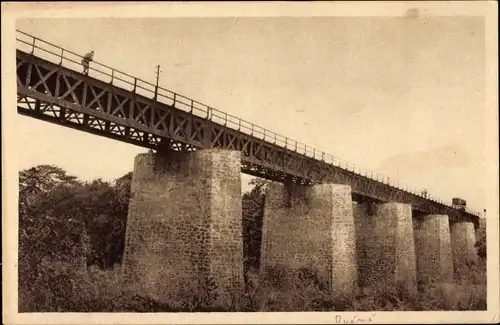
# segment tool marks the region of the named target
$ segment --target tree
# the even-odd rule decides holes
[[[110,268],[117,264],[121,263],[123,254],[126,225],[130,195],[131,172],[114,181],[114,185],[107,183],[99,183],[95,181],[89,185],[86,194],[91,201],[86,204],[93,218],[89,219],[88,227],[91,238],[91,242],[92,248],[90,264],[95,264],[104,269]]]
[[[486,258],[486,242],[485,238],[480,238],[476,243],[477,252],[478,256],[484,259]]]
[[[19,175],[19,206],[22,212],[28,212],[24,209],[28,209],[30,205],[35,203],[39,196],[49,191],[58,185],[65,184],[69,185],[78,183],[75,176],[68,175],[63,169],[53,165],[39,165],[26,170],[22,170]]]
[[[482,258],[482,259],[486,259],[487,251],[487,245],[486,236],[485,234],[481,234],[477,240],[475,244],[476,249],[477,247],[477,252],[478,256]]]
[[[86,243],[85,230],[82,223],[74,219],[62,220],[53,216],[51,210],[54,206],[54,193],[58,193],[57,200],[71,195],[72,190],[81,185],[74,176],[67,175],[65,171],[58,167],[49,165],[40,165],[20,172],[19,177],[19,245],[18,249],[19,255],[19,294],[20,310],[28,310],[47,299],[43,287],[50,279],[49,274],[56,274],[60,270],[52,268],[59,263],[65,263],[78,262],[80,257],[84,258]]]
[[[253,186],[252,190],[243,194],[242,201],[243,223],[244,255],[245,259],[244,266],[245,276],[250,269],[259,269],[260,265],[260,249],[262,237],[262,227],[264,210],[266,186],[270,182],[264,179],[255,178],[248,184]]]
[[[109,268],[121,262],[130,192],[131,173],[119,178],[112,184],[99,179],[86,183],[79,182],[76,177],[68,175],[64,170],[56,166],[40,165],[20,172],[19,177],[20,190],[19,198],[19,284],[20,310],[35,311],[47,300],[60,299],[57,305],[68,311],[78,307],[76,302],[70,306],[67,297],[68,292],[74,291],[75,279],[71,274],[93,263],[103,269]],[[50,283],[53,287],[46,287]]]
[[[81,185],[74,176],[67,175],[65,171],[58,167],[49,165],[41,165],[20,172],[19,179],[19,259],[26,262],[30,261],[34,263],[29,257],[34,255],[43,256],[56,253],[46,245],[42,248],[41,243],[53,243],[58,236],[69,232],[69,229],[61,229],[64,228],[59,219],[53,217],[50,211],[54,206],[53,202],[54,198],[53,193],[58,193],[57,200],[64,196],[71,195],[72,189]],[[79,223],[75,220],[69,220],[68,223],[74,222]],[[30,254],[31,251],[36,251],[36,254]]]

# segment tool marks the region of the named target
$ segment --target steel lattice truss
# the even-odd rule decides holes
[[[18,113],[49,122],[160,151],[165,146],[173,150],[189,150],[216,148],[241,151],[242,155],[242,172],[276,181],[309,184],[328,182],[351,185],[354,199],[381,202],[399,202],[411,204],[413,209],[424,213],[449,215],[451,221],[459,220],[470,220],[476,222],[477,216],[447,206],[365,177],[252,136],[165,104],[79,73],[17,49],[17,93]]]

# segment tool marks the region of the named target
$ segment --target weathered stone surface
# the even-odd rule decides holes
[[[411,206],[406,204],[394,203],[384,204],[358,204],[353,207],[355,226],[359,280],[360,285],[364,287],[376,286],[381,287],[397,286],[408,291],[416,291],[416,263]]]
[[[474,224],[471,222],[454,222],[450,224],[451,234],[451,242],[453,261],[456,275],[461,275],[469,271],[468,267],[471,265],[476,264],[478,260],[477,250],[475,246],[476,242]]]
[[[358,282],[361,287],[365,287],[369,286],[376,274],[374,274],[377,266],[378,260],[377,254],[375,232],[375,217],[370,209],[375,206],[368,204],[353,204],[353,213],[355,229],[356,254],[358,269]]]
[[[454,271],[451,246],[449,219],[447,215],[427,215],[414,218],[415,249],[417,258],[417,277],[418,283],[423,285],[435,283],[452,283]]]
[[[287,185],[272,183],[268,188],[268,194],[265,205],[261,254],[261,264],[262,276],[267,276],[267,272],[276,267],[294,272],[302,268],[309,269],[317,273],[321,281],[334,295],[341,296],[351,295],[357,286],[357,272],[355,256],[354,227],[352,214],[351,187],[344,185],[326,184],[311,186]]]
[[[241,213],[240,153],[220,150],[204,150],[188,153],[171,152],[167,154],[141,154],[136,157],[131,189],[131,198],[129,207],[123,268],[125,281],[135,281],[144,294],[160,301],[169,301],[172,305],[182,303],[198,292],[212,280],[217,287],[212,293],[214,304],[227,303],[233,295],[240,296],[243,284],[243,255]]]

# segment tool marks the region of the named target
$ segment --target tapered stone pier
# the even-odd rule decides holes
[[[415,243],[417,260],[417,280],[420,285],[430,285],[436,283],[453,283],[454,270],[451,246],[449,218],[447,215],[426,215],[414,218]]]
[[[458,276],[464,276],[469,273],[470,267],[478,262],[477,248],[475,247],[476,239],[474,224],[471,222],[460,221],[451,223],[450,227],[451,231],[451,243],[454,266],[455,266],[455,274]]]
[[[183,304],[199,292],[206,292],[206,287],[212,285],[217,288],[212,290],[214,305],[224,304],[241,295],[243,287],[243,259],[241,189],[240,167],[240,152],[217,150],[201,150],[194,152],[174,152],[155,154],[141,154],[136,157],[131,189],[131,196],[127,224],[125,249],[123,267],[125,281],[134,283],[141,293],[158,301],[167,301],[171,304]]]
[[[359,282],[362,287],[369,288],[383,288],[398,287],[409,292],[416,292],[416,262],[411,205],[396,203],[377,204],[371,203],[353,205],[356,229],[357,259],[359,269]]]
[[[352,295],[357,287],[357,271],[355,255],[354,227],[351,202],[351,187],[346,185],[324,184],[311,186],[289,185],[274,183],[269,185],[264,212],[263,231],[261,255],[261,276],[269,276],[273,269],[280,269],[289,274],[301,269],[307,269],[317,274],[320,282],[324,287],[330,290],[335,297],[344,298]]]

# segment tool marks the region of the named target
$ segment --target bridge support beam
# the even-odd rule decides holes
[[[330,291],[334,298],[349,298],[357,288],[357,270],[355,256],[354,227],[352,212],[351,187],[346,185],[325,184],[312,186],[286,185],[276,183],[269,184],[265,205],[261,253],[261,276],[270,278],[280,270],[289,275],[298,272],[308,270],[316,274],[320,286]]]
[[[470,267],[478,262],[477,250],[475,246],[476,241],[475,234],[475,230],[473,222],[460,221],[451,223],[450,227],[451,233],[451,241],[453,261],[455,269],[455,274],[459,277],[465,276],[469,273]]]
[[[353,207],[356,232],[357,257],[360,286],[367,289],[376,288],[388,289],[398,287],[409,292],[416,292],[416,263],[411,206],[406,204],[394,203],[379,204],[367,203],[365,204],[358,204]]]
[[[425,215],[414,219],[415,248],[417,260],[417,280],[419,285],[423,286],[435,283],[453,283],[454,270],[451,247],[449,219],[448,215]]]
[[[131,189],[131,197],[127,222],[125,249],[123,267],[125,281],[137,284],[140,293],[162,302],[168,301],[170,305],[179,306],[189,300],[195,294],[208,285],[217,285],[210,302],[215,306],[228,303],[232,296],[240,296],[243,288],[243,258],[240,158],[240,152],[217,150],[202,150],[188,153],[173,152],[154,154],[141,154],[136,157]]]

